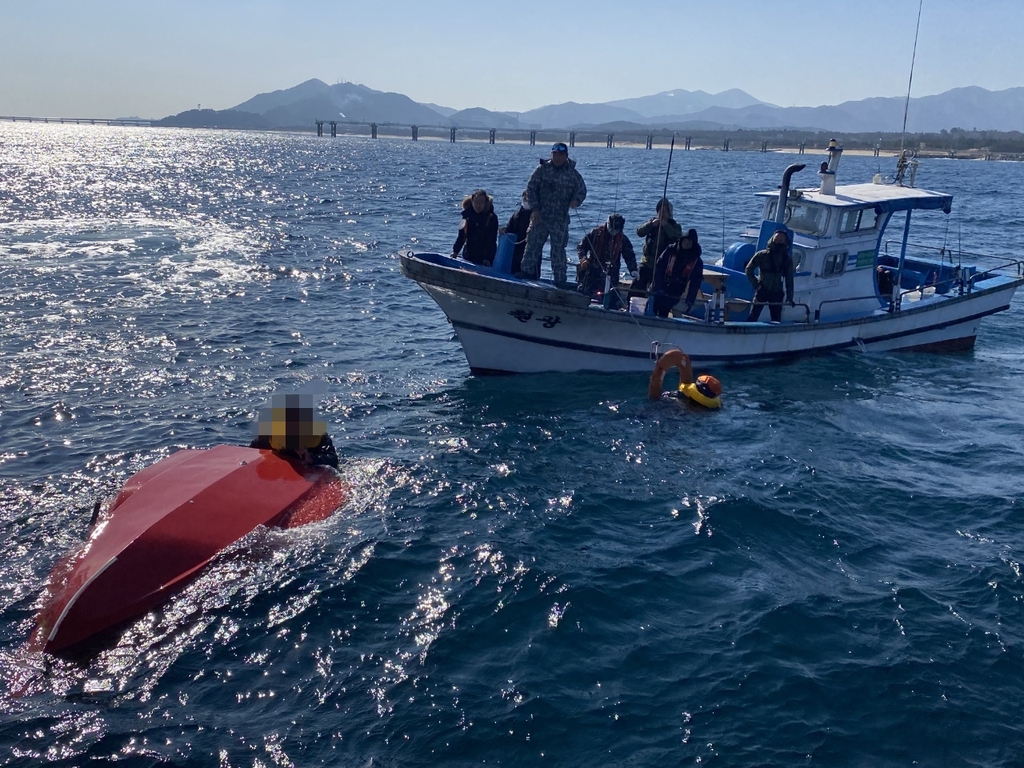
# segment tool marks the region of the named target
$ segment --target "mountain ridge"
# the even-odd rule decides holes
[[[874,97],[831,105],[780,107],[760,100],[737,88],[715,94],[678,88],[645,96],[599,103],[562,102],[519,113],[493,111],[478,107],[460,110],[415,101],[405,94],[379,91],[360,84],[344,82],[329,85],[318,79],[311,79],[287,89],[261,93],[231,108],[197,116],[193,110],[163,119],[162,124],[182,124],[201,120],[205,123],[264,129],[310,128],[314,120],[446,127],[553,130],[598,128],[602,126],[630,124],[658,131],[689,123],[724,130],[762,130],[789,129],[862,133],[899,131],[903,128],[904,97]],[[912,98],[906,127],[909,132],[936,132],[958,128],[973,130],[1024,131],[1024,86],[995,91],[967,85],[933,95]]]

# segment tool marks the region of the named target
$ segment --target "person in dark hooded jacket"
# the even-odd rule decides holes
[[[677,241],[664,250],[656,262],[652,286],[654,314],[659,317],[667,317],[669,312],[686,293],[685,313],[690,313],[699,292],[703,278],[703,263],[701,257],[702,250],[698,238],[696,230],[691,228]]]
[[[794,287],[794,269],[790,251],[791,244],[786,231],[780,229],[773,234],[768,242],[768,247],[754,254],[746,266],[745,272],[748,279],[755,290],[754,298],[748,318],[750,322],[758,321],[764,306],[768,306],[771,320],[778,323],[781,319],[783,304],[787,303],[793,307]]]
[[[514,274],[521,271],[522,258],[526,247],[526,238],[530,222],[531,214],[526,190],[522,192],[521,205],[511,217],[505,227],[498,231],[502,234],[514,234],[516,238],[516,244],[514,249],[510,272]]]
[[[656,203],[656,216],[637,227],[637,235],[644,238],[642,258],[639,264],[639,276],[630,286],[629,297],[646,296],[652,281],[656,262],[659,256],[669,245],[678,241],[683,235],[682,227],[672,218],[673,208],[668,198],[662,198]]]
[[[497,246],[498,220],[494,211],[492,198],[482,189],[478,189],[463,200],[462,222],[460,224],[458,236],[453,248],[452,257],[457,258],[461,250],[466,260],[478,265],[491,266],[495,257]]]

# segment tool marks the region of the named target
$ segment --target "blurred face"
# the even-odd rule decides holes
[[[772,244],[779,246],[788,246],[788,239],[786,235],[780,231],[774,234],[771,239]]]
[[[475,193],[472,198],[472,206],[477,213],[481,213],[487,208],[487,196],[483,193]]]
[[[680,242],[681,249],[686,250],[690,249],[692,246],[692,240],[688,237],[683,237]]]
[[[564,165],[568,157],[567,153],[552,151],[551,156],[551,161],[553,165],[558,166]]]

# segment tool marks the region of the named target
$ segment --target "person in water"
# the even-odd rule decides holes
[[[685,294],[686,298],[685,313],[689,313],[692,309],[703,280],[703,263],[701,257],[702,250],[698,238],[696,230],[692,228],[678,240],[665,249],[656,262],[652,284],[653,304],[654,315],[665,318]]]
[[[324,421],[316,420],[311,395],[273,395],[271,407],[260,410],[256,436],[249,447],[257,449],[274,451],[279,456],[314,466],[330,466],[335,468],[339,466],[338,457]]]
[[[521,204],[505,226],[499,230],[499,234],[514,234],[516,238],[516,244],[514,249],[510,272],[514,275],[522,270],[522,260],[526,245],[526,239],[531,217],[527,191],[522,192]]]
[[[672,206],[667,198],[662,198],[656,203],[656,216],[637,227],[637,235],[644,238],[642,258],[639,265],[639,278],[634,280],[629,293],[630,297],[646,295],[654,276],[655,266],[658,258],[670,244],[675,243],[682,237],[683,232],[680,226],[672,217],[673,211]]]
[[[550,239],[551,266],[555,284],[560,287],[567,287],[567,271],[566,248],[568,241],[569,208],[578,208],[586,198],[587,190],[582,177],[575,167],[575,161],[568,159],[568,146],[559,141],[551,147],[551,160],[542,160],[531,176],[527,185],[528,202],[531,213],[531,223],[522,262],[522,268],[517,277],[532,279],[539,279],[543,245]]]
[[[763,307],[768,304],[771,320],[778,323],[781,319],[783,301],[794,307],[794,270],[790,252],[789,238],[785,230],[780,229],[773,234],[768,243],[768,247],[754,254],[746,266],[745,273],[755,291],[748,322],[756,322],[760,316]]]
[[[608,275],[610,288],[608,308],[619,309],[622,304],[618,292],[613,289],[619,284],[621,263],[623,257],[632,277],[636,280],[637,272],[636,255],[632,244],[623,231],[625,220],[623,216],[614,212],[608,218],[606,223],[599,226],[587,234],[577,247],[579,262],[577,266],[577,291],[591,297],[603,295],[605,290],[605,279]]]
[[[478,265],[491,266],[495,257],[497,246],[498,220],[493,208],[493,200],[483,189],[478,189],[462,201],[462,217],[456,242],[453,247],[452,257],[457,258],[461,250],[466,260]]]

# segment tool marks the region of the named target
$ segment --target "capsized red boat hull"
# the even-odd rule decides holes
[[[130,477],[109,510],[101,516],[83,547],[58,564],[49,578],[47,606],[40,612],[31,645],[57,653],[153,608],[190,579],[219,552],[260,525],[288,527],[325,518],[343,504],[347,494],[339,476],[329,468],[294,464],[269,451],[225,445],[205,450],[181,450]]]

